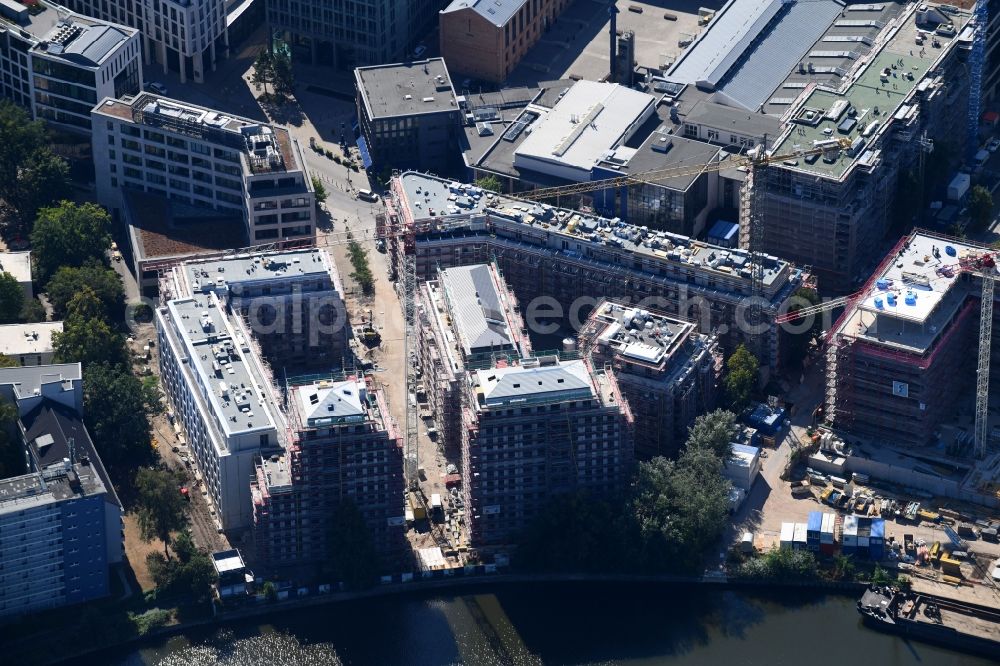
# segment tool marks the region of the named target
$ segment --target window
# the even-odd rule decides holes
[[[719,141],[719,132],[713,129],[709,129],[707,132],[707,141]]]

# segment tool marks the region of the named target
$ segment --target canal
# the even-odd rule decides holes
[[[725,590],[701,586],[658,586],[594,584],[555,584],[509,587],[482,594],[395,596],[290,612],[262,621],[200,631],[101,657],[100,662],[123,666],[292,665],[348,664],[355,665],[405,665],[660,664],[681,665],[736,664],[740,666],[902,664],[980,666],[991,662],[869,630],[861,625],[851,597],[802,591],[766,593]]]

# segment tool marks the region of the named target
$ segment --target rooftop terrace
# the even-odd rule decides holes
[[[672,357],[683,345],[688,336],[694,331],[694,324],[661,314],[608,302],[604,302],[591,316],[606,327],[597,338],[598,343],[614,349],[624,360],[654,366],[660,366]]]
[[[913,5],[883,28],[876,39],[877,47],[866,56],[855,61],[853,72],[837,90],[818,86],[792,110],[792,121],[775,148],[777,153],[788,153],[812,147],[820,142],[835,138],[847,138],[855,142],[852,149],[811,161],[800,160],[792,168],[836,179],[842,178],[855,163],[871,158],[865,147],[875,142],[893,118],[905,118],[914,92],[927,84],[925,78],[956,44],[970,18],[967,12],[955,13],[936,12],[935,16],[946,17],[952,24],[925,23],[917,26],[917,15],[922,15],[918,5]],[[923,37],[922,43],[917,42],[918,35]]]

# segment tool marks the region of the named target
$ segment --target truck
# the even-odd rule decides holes
[[[962,201],[971,185],[971,178],[970,174],[964,173],[957,173],[949,184],[947,190],[947,197],[949,201],[957,202]]]
[[[443,514],[443,507],[441,495],[436,493],[431,495],[430,508],[432,519],[440,519]]]

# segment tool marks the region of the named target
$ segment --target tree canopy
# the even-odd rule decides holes
[[[62,266],[54,274],[47,284],[46,289],[49,301],[52,305],[55,318],[60,319],[65,318],[70,300],[84,288],[89,289],[101,303],[101,319],[113,319],[121,313],[124,302],[124,289],[120,278],[114,270],[96,262],[91,262],[80,267]]]
[[[696,447],[708,449],[722,461],[727,461],[732,454],[732,444],[738,431],[735,413],[720,409],[697,417],[689,429],[687,443],[688,448]]]
[[[147,416],[153,409],[155,390],[151,391],[124,366],[100,363],[86,366],[84,370],[84,401],[86,425],[102,459],[112,473],[152,463],[155,457],[149,442],[150,437]]]
[[[501,188],[501,184],[498,178],[493,175],[486,175],[475,180],[475,185],[485,190],[499,193]]]
[[[208,554],[203,550],[197,548],[189,531],[185,529],[176,536],[172,546],[177,557],[173,559],[167,559],[162,553],[154,552],[147,555],[147,565],[156,586],[158,594],[175,595],[189,595],[197,601],[202,601],[209,597],[212,585],[218,578]]]
[[[981,185],[976,185],[971,188],[969,196],[968,209],[972,224],[974,229],[981,231],[986,229],[993,217],[993,212],[994,202],[990,190]]]
[[[18,411],[14,404],[0,396],[0,478],[7,478],[25,473],[25,454],[22,444],[20,434],[17,430]]]
[[[70,300],[69,312],[64,321],[62,332],[53,332],[53,348],[55,358],[61,363],[80,362],[85,368],[91,365],[106,363],[125,365],[127,356],[122,335],[111,328],[106,321],[98,317],[85,316],[101,309],[100,301],[90,292],[83,291]],[[74,304],[78,311],[86,314],[74,314]]]
[[[23,289],[14,276],[7,272],[2,272],[0,275],[0,323],[5,324],[14,323],[18,321],[22,314],[25,299]]]
[[[1,100],[0,105],[0,198],[14,211],[14,219],[7,220],[10,231],[16,235],[27,236],[38,209],[52,203],[65,195],[68,188],[69,173],[66,162],[52,153],[44,123],[30,119],[27,111],[8,100]]]
[[[759,364],[758,359],[741,343],[726,362],[726,372],[724,383],[727,398],[733,410],[739,412],[743,410],[749,402],[751,394],[757,384]]]
[[[157,538],[163,542],[165,559],[170,560],[168,547],[171,542],[172,534],[186,528],[188,521],[186,502],[179,491],[180,481],[172,472],[163,469],[143,467],[136,472],[134,485],[137,493],[137,515],[141,538],[147,542]]]
[[[290,56],[286,49],[275,49],[274,51],[264,48],[258,54],[254,62],[254,70],[251,80],[253,84],[263,87],[265,98],[269,98],[268,85],[272,85],[275,95],[282,97],[291,94],[294,88],[294,78]]]
[[[38,279],[45,284],[62,266],[78,267],[93,261],[103,262],[107,259],[105,254],[111,243],[110,231],[111,221],[106,211],[94,203],[76,204],[63,200],[57,206],[40,210],[31,237],[34,261]]]

